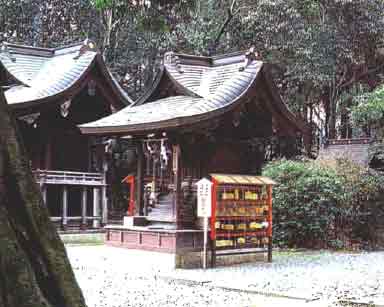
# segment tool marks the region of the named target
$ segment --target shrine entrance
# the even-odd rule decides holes
[[[167,137],[145,139],[141,141],[143,164],[143,179],[142,183],[143,187],[143,205],[142,212],[150,223],[149,227],[155,227],[172,228],[175,226],[176,218],[175,195],[176,191],[175,186],[175,167],[172,157],[173,151],[171,143]]]

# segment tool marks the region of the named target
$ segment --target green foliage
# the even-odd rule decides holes
[[[374,91],[366,93],[355,98],[358,103],[358,105],[352,108],[351,111],[352,119],[355,125],[361,125],[359,126],[369,125],[373,125],[380,129],[384,129],[384,86],[381,86]]]
[[[366,228],[368,221],[366,217],[369,210],[365,204],[365,202],[376,195],[383,183],[379,176],[369,174],[363,169],[349,161],[322,161],[324,162],[279,160],[270,163],[263,169],[263,175],[273,178],[278,183],[274,189],[273,215],[274,219],[274,240],[277,245],[295,247],[331,246],[340,245],[336,232],[341,233],[346,230],[342,228],[347,225],[354,230],[347,235],[368,239],[369,235],[360,231]]]
[[[343,188],[343,181],[334,171],[319,166],[311,162],[300,162],[296,161],[280,160],[268,164],[263,171],[263,175],[270,177],[277,181],[278,185],[274,189],[274,202],[273,206],[274,226],[274,235],[275,243],[292,247],[310,245],[316,241],[322,241],[326,240],[327,230],[340,210],[340,204],[344,201]]]
[[[113,3],[113,0],[95,0],[93,1],[92,1],[94,6],[98,9],[100,10],[103,9],[111,7]]]
[[[54,47],[81,41],[88,37],[96,41],[110,69],[134,100],[138,98],[153,81],[161,62],[164,52],[169,50],[200,55],[215,54],[245,50],[254,44],[264,61],[268,63],[283,98],[294,112],[309,120],[324,110],[326,114],[323,125],[335,130],[338,120],[345,122],[339,126],[344,126],[349,117],[345,115],[351,105],[350,92],[358,84],[368,85],[370,89],[383,81],[384,59],[382,52],[384,25],[384,2],[380,0],[359,1],[273,0],[193,0],[163,0],[145,1],[123,0],[49,0],[45,1],[31,0],[26,1],[0,0],[0,41],[2,33],[9,42],[46,47]]]

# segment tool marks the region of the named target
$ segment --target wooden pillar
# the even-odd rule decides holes
[[[41,183],[40,186],[40,188],[43,200],[45,206],[47,206],[47,185],[43,183]]]
[[[180,212],[181,206],[181,184],[182,180],[181,165],[181,154],[180,145],[173,145],[173,164],[174,180],[175,194],[173,206],[173,215],[175,219],[177,229],[181,228]]]
[[[272,262],[272,219],[272,186],[270,185],[269,184],[267,188],[268,204],[268,234],[267,232],[268,238],[268,262]]]
[[[143,211],[143,215],[146,216],[148,215],[149,198],[149,197],[148,193],[144,193],[143,201],[144,205]]]
[[[136,186],[136,210],[135,210],[139,215],[143,215],[144,214],[143,210],[144,206],[143,205],[144,183],[144,155],[142,146],[141,142],[137,144],[137,165]]]
[[[273,248],[272,241],[272,237],[269,237],[268,240],[268,262],[272,262],[272,246]]]
[[[99,228],[100,226],[100,220],[96,218],[99,217],[100,217],[100,203],[99,192],[100,194],[99,188],[95,187],[93,189],[93,227],[95,228]]]
[[[104,184],[101,189],[101,196],[102,214],[102,224],[105,225],[107,224],[108,218],[108,207],[107,202],[106,187]]]
[[[66,230],[68,222],[68,188],[65,184],[63,187],[62,208],[62,226],[63,230]]]
[[[81,222],[81,227],[82,229],[86,229],[87,227],[87,188],[88,187],[84,186],[82,192],[81,210],[82,221]]]

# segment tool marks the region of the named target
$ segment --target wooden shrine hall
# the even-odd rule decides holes
[[[202,242],[202,233],[199,221],[196,215],[196,182],[211,173],[250,174],[259,174],[265,157],[264,148],[260,148],[254,141],[275,136],[294,139],[301,138],[307,139],[309,131],[304,123],[294,116],[282,101],[275,85],[269,75],[267,66],[259,59],[257,55],[252,49],[245,53],[237,53],[212,57],[204,57],[166,52],[162,69],[149,91],[133,104],[107,117],[79,126],[83,134],[90,136],[112,136],[124,138],[136,146],[137,169],[124,180],[131,186],[131,197],[127,211],[131,218],[127,218],[124,226],[107,226],[109,243],[129,247],[180,253],[187,250],[200,250]]]
[[[5,96],[10,109],[16,119],[29,155],[31,164],[52,218],[63,229],[74,228],[98,228],[107,222],[107,207],[105,169],[103,169],[103,158],[104,144],[99,140],[92,139],[81,134],[76,125],[102,118],[128,105],[131,101],[109,72],[93,41],[87,40],[83,43],[62,48],[52,49],[23,46],[5,43],[0,46],[0,81],[5,91]]]

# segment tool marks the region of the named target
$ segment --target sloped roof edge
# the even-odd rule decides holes
[[[47,96],[32,100],[27,100],[23,102],[19,103],[9,103],[9,107],[14,110],[21,114],[30,112],[29,110],[37,107],[42,104],[52,101],[60,101],[66,99],[70,99],[83,89],[86,84],[87,75],[95,66],[101,64],[99,57],[102,55],[96,55],[92,62],[76,80],[76,81],[66,88],[52,95]],[[120,97],[121,107],[125,106],[132,101],[123,91],[119,86],[116,81],[114,81],[109,73],[105,75],[108,83],[112,88],[115,93]],[[105,72],[105,65],[100,65],[101,70]],[[25,109],[25,112],[22,110]]]
[[[117,81],[110,72],[106,66],[101,54],[93,49],[88,51],[83,51],[84,44],[89,44],[89,40],[85,42],[58,48],[44,48],[12,44],[6,43],[2,52],[7,54],[3,55],[3,61],[0,60],[0,64],[10,77],[20,84],[24,86],[14,90],[22,92],[24,89],[33,87],[34,76],[38,74],[39,69],[39,65],[43,66],[56,56],[65,56],[70,57],[73,53],[75,58],[77,57],[81,58],[83,52],[94,53],[94,58],[80,75],[76,77],[73,83],[62,89],[58,88],[51,92],[47,91],[40,97],[34,97],[29,95],[25,95],[25,100],[18,98],[17,102],[12,103],[12,98],[8,99],[11,107],[16,109],[29,108],[39,105],[45,101],[49,101],[59,99],[63,96],[72,96],[78,92],[73,89],[83,87],[75,85],[85,78],[82,77],[87,74],[96,65],[103,78],[117,98],[115,107],[121,108],[133,103],[133,101],[121,87]],[[25,59],[17,66],[13,65],[11,70],[7,65],[8,61],[10,65],[16,62],[12,58],[13,55],[27,56],[32,59],[36,58],[38,62],[34,64],[33,70],[30,70],[26,76],[23,76],[24,79],[30,76],[28,84],[19,78],[17,74],[12,73],[20,71],[22,77],[22,72],[24,68]]]
[[[268,67],[264,67],[263,72],[266,83],[273,98],[274,104],[277,108],[281,115],[283,116],[300,130],[303,134],[308,135],[310,134],[310,129],[308,125],[300,118],[295,115],[283,101],[279,93],[278,89],[276,85],[273,81],[273,79],[269,71]]]
[[[104,120],[102,119],[92,123],[83,124],[78,126],[83,134],[127,134],[139,131],[152,131],[158,129],[174,129],[186,125],[195,124],[202,121],[209,120],[229,111],[236,107],[244,96],[248,94],[251,87],[255,86],[259,74],[257,71],[252,75],[250,83],[249,81],[244,89],[233,99],[228,99],[227,103],[224,106],[215,108],[209,111],[191,115],[179,116],[164,120],[160,120],[149,123],[144,123],[125,125],[107,126],[97,127],[94,123]],[[138,106],[129,106],[128,109],[133,109]],[[116,113],[107,117],[112,117],[118,115]],[[261,65],[258,71],[261,71],[262,63]],[[201,101],[206,100],[201,97]],[[123,110],[119,112],[125,111]]]
[[[255,86],[257,77],[265,79],[267,86],[267,90],[270,94],[271,100],[270,104],[274,112],[277,112],[283,119],[287,120],[295,131],[299,131],[305,135],[309,135],[310,129],[301,119],[296,117],[283,102],[265,64],[256,60],[254,56],[258,54],[253,51],[250,55],[239,52],[211,57],[198,56],[173,53],[166,53],[165,57],[170,56],[165,62],[152,85],[143,96],[128,108],[133,108],[145,104],[150,97],[156,90],[161,82],[162,78],[169,78],[172,83],[180,89],[182,94],[191,97],[199,97],[203,102],[196,106],[203,112],[188,113],[184,114],[177,112],[167,115],[167,118],[157,117],[150,121],[147,119],[142,122],[140,120],[132,121],[128,124],[124,124],[123,117],[119,118],[119,124],[113,123],[112,118],[105,121],[102,119],[96,122],[84,124],[80,126],[81,131],[86,134],[127,134],[148,131],[148,132],[159,129],[172,129],[186,125],[193,124],[213,118],[235,108],[243,96],[247,94],[251,87]],[[182,84],[183,78],[193,79],[193,76],[189,77],[184,75],[189,73],[188,64],[192,72],[197,70],[192,67],[199,66],[204,67],[202,73],[211,73],[210,68],[217,67],[212,72],[217,74],[217,81],[233,83],[233,87],[227,87],[223,93],[220,83],[212,88],[204,95],[200,94],[198,85],[191,89],[187,86],[191,83]],[[240,79],[232,79],[236,71],[248,70],[248,65],[252,66],[256,63],[261,63],[260,70],[256,72],[252,80],[248,78],[245,84],[244,77]],[[211,98],[215,95],[220,98],[215,102],[216,106],[212,107],[212,102]],[[206,79],[205,80],[200,74],[196,81],[206,83]],[[161,101],[164,99],[152,101],[150,102]],[[176,107],[173,103],[171,107]],[[224,70],[220,68],[224,66]],[[146,111],[144,109],[139,112]],[[238,91],[242,88],[241,92]]]

